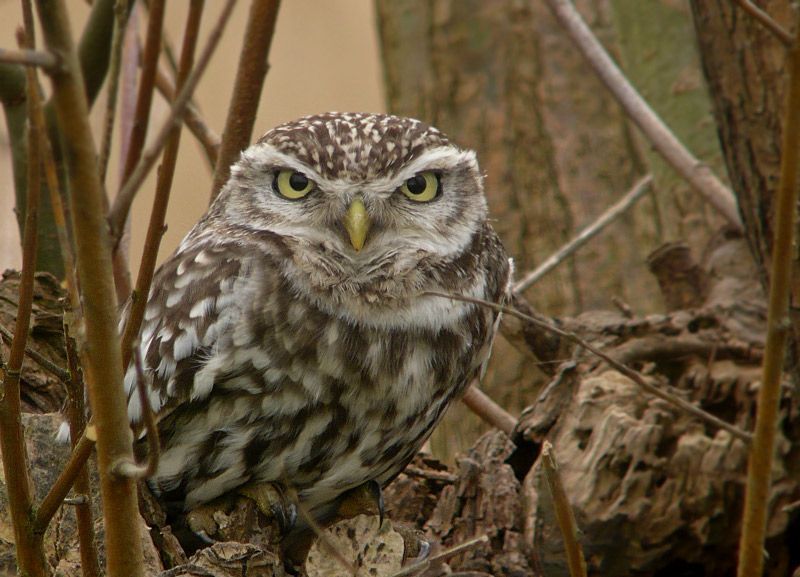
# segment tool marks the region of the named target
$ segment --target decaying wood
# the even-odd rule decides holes
[[[64,294],[56,278],[47,273],[37,273],[35,279],[33,308],[28,348],[34,350],[59,367],[65,369],[67,365],[65,357],[63,335],[61,324],[63,306],[59,300]],[[60,409],[66,396],[66,391],[61,382],[30,359],[26,358],[22,368],[21,381],[21,402],[23,412],[39,413],[52,412]],[[3,273],[0,285],[0,325],[6,328],[14,328],[19,290],[19,272],[7,270]],[[7,358],[8,349],[6,340],[0,339],[3,358]]]

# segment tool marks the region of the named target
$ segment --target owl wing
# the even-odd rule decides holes
[[[247,281],[253,263],[242,246],[232,244],[199,244],[183,247],[160,267],[154,278],[140,332],[139,346],[146,380],[148,400],[159,421],[183,403],[204,400],[218,380],[233,369],[220,360],[219,350],[231,337],[231,333],[242,313],[240,289]],[[133,425],[142,419],[142,409],[136,383],[136,368],[131,364],[125,373],[125,390],[128,397],[128,415]],[[123,311],[122,320],[127,319],[130,301]]]

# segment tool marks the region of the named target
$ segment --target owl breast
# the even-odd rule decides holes
[[[162,455],[160,466],[150,485],[168,501],[189,509],[249,482],[279,482],[293,487],[310,509],[326,504],[347,490],[373,479],[383,485],[396,476],[419,449],[451,401],[463,392],[488,352],[494,315],[488,309],[417,293],[391,299],[391,306],[371,305],[349,287],[335,298],[323,298],[320,293],[298,282],[297,272],[286,264],[290,259],[255,261],[244,253],[213,264],[215,249],[202,249],[185,252],[182,261],[208,262],[208,276],[223,270],[227,273],[218,283],[223,287],[205,308],[195,304],[188,313],[166,306],[167,316],[154,318],[145,329],[148,350],[160,352],[153,356],[154,380],[152,388],[160,394]],[[461,292],[497,301],[500,288],[498,280],[477,275]],[[170,301],[170,289],[180,285],[186,292],[205,281],[199,277],[192,281],[163,278],[164,295],[151,295],[151,302]],[[179,335],[161,332],[160,324],[184,327]],[[181,336],[190,333],[193,346],[184,346]],[[163,363],[168,358],[163,379],[155,362]],[[442,281],[431,267],[436,290]],[[181,259],[172,265],[177,273]]]

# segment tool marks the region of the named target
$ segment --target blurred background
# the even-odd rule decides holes
[[[254,139],[278,124],[304,115],[326,111],[385,111],[377,33],[373,3],[369,0],[293,0],[282,3],[269,60],[271,66],[264,86],[262,102],[254,131]],[[211,170],[194,138],[186,136],[181,148],[167,217],[168,229],[162,241],[160,255],[162,259],[170,254],[207,207],[211,184]],[[224,125],[249,8],[249,2],[238,2],[224,36],[195,95],[195,99],[208,125],[220,134]],[[20,267],[21,262],[19,234],[14,215],[14,193],[8,136],[4,124],[0,134],[0,269]],[[131,234],[131,265],[134,275],[140,258],[155,186],[153,171],[134,203]],[[14,32],[23,20],[18,0],[0,0],[0,37],[3,47],[15,47]],[[185,2],[169,2],[167,8],[165,28],[174,45],[180,48],[186,9]],[[80,31],[89,12],[86,0],[68,0],[73,31]],[[222,2],[207,2],[201,33],[201,47],[222,6]],[[116,133],[109,171],[112,192],[119,181],[119,137]],[[153,126],[158,126],[169,110],[162,97],[154,98]],[[102,92],[91,112],[96,128],[101,126],[105,105]],[[149,130],[148,137],[152,139],[156,130]],[[140,13],[140,25],[147,23]]]

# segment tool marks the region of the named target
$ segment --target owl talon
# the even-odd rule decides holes
[[[283,535],[287,534],[295,527],[298,516],[297,506],[287,500],[282,503],[276,503],[271,506],[270,510],[277,522],[280,530]]]
[[[375,500],[375,505],[377,506],[378,510],[380,525],[381,527],[385,518],[385,504],[381,487],[379,483],[373,479],[374,480],[367,481],[366,486],[368,490],[372,495]]]
[[[335,518],[338,520],[351,518],[361,514],[378,514],[382,526],[385,516],[384,502],[381,485],[374,480],[370,480],[354,488],[342,495],[337,509]]]
[[[247,484],[238,490],[239,494],[253,501],[262,514],[275,520],[281,533],[285,535],[295,526],[298,514],[296,505],[290,500],[279,485],[272,483]]]

